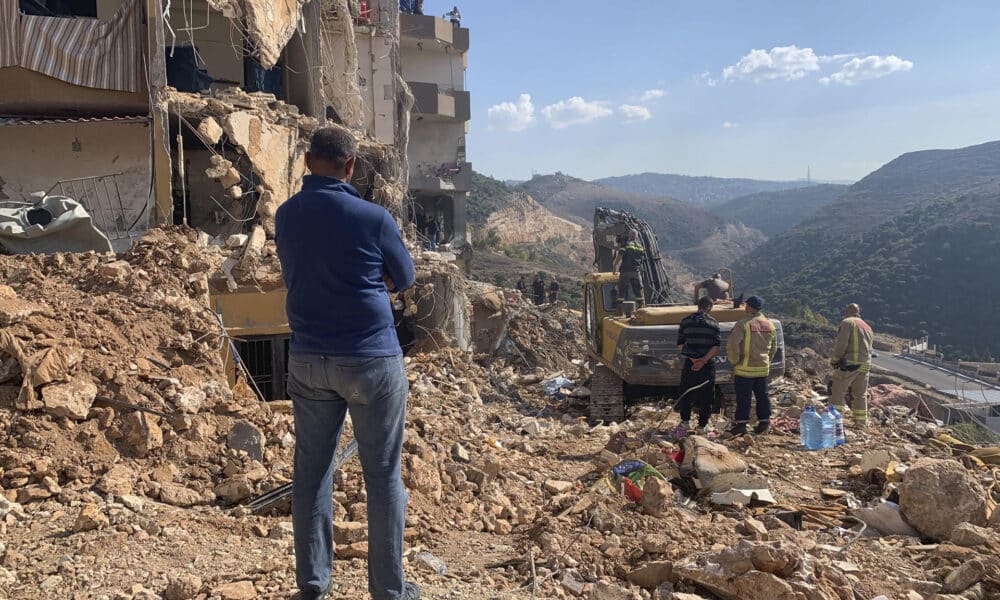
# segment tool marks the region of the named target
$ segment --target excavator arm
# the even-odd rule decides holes
[[[615,259],[618,248],[624,245],[630,231],[636,231],[638,238],[638,243],[643,247],[645,256],[641,272],[643,279],[645,304],[650,305],[671,303],[669,281],[658,246],[656,235],[648,224],[627,212],[608,208],[596,207],[594,215],[593,238],[595,249],[595,265],[600,272],[611,272],[615,270]]]

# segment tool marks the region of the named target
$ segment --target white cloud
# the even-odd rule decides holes
[[[722,127],[726,129],[730,129],[735,128],[739,126],[738,123],[726,121],[722,123]]]
[[[880,78],[899,72],[909,71],[914,67],[911,61],[902,59],[894,55],[882,56],[872,55],[863,58],[855,57],[845,62],[839,71],[819,80],[820,84],[827,85],[835,83],[847,86],[851,86],[861,81]]]
[[[646,91],[639,97],[639,101],[645,103],[651,102],[657,100],[666,96],[667,92],[661,89],[651,89]]]
[[[504,102],[489,107],[488,112],[489,126],[490,130],[500,129],[513,132],[521,131],[531,126],[535,120],[535,109],[531,99],[531,94],[520,94],[518,102]]]
[[[606,102],[594,101],[586,101],[580,96],[576,96],[546,106],[542,109],[542,113],[550,125],[555,129],[561,129],[574,125],[590,123],[594,120],[611,116],[613,112]]]
[[[794,45],[781,47],[776,47],[768,51],[761,49],[754,49],[744,56],[735,64],[724,68],[722,76],[726,80],[751,80],[756,81],[781,79],[788,81],[802,79],[808,74],[819,70],[820,59],[811,48],[799,48]]]
[[[711,77],[710,73],[706,71],[701,74],[700,78],[704,83],[710,87],[715,87],[719,81]]]
[[[646,107],[635,105],[624,104],[618,107],[619,114],[624,118],[624,123],[632,123],[650,120],[653,117],[651,111]]]

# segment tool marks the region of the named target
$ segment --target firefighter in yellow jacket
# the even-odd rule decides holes
[[[831,397],[830,402],[847,418],[845,394],[850,390],[852,398],[852,416],[855,424],[864,426],[868,424],[867,403],[867,392],[873,345],[873,330],[861,317],[859,304],[851,303],[845,309],[845,319],[841,322],[830,361],[833,368]]]
[[[775,325],[761,312],[764,302],[760,297],[755,295],[747,299],[745,309],[749,316],[735,324],[728,338],[726,351],[729,362],[733,365],[736,397],[736,421],[728,433],[733,436],[745,435],[750,418],[752,397],[756,397],[756,414],[758,422],[754,430],[755,435],[768,432],[771,413],[771,406],[768,394],[768,378],[771,361],[777,352],[777,343]]]

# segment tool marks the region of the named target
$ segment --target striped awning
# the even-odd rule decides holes
[[[137,92],[141,90],[144,77],[142,57],[143,37],[142,9],[139,0],[125,0],[109,20],[98,19],[25,15],[18,10],[18,0],[0,0],[0,19],[3,23],[0,44],[0,66],[19,66],[72,84],[93,88]]]
[[[36,119],[20,118],[0,118],[0,127],[55,125],[106,122],[131,122],[136,123],[149,122],[150,118],[146,116],[108,116],[106,117],[68,118]]]

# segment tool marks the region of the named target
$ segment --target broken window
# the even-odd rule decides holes
[[[289,345],[289,336],[257,336],[249,337],[237,342],[237,350],[243,363],[257,387],[266,401],[288,399],[286,388]]]
[[[66,17],[78,17],[97,18],[97,0],[19,0],[19,8],[22,13],[35,16]]]

